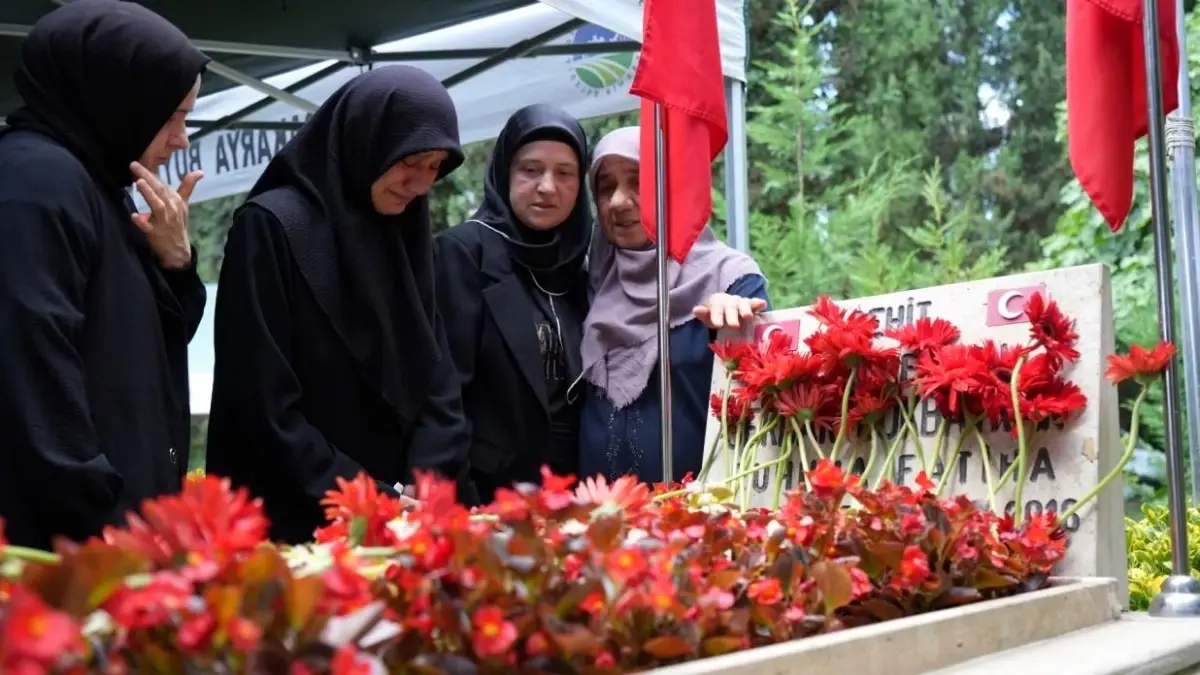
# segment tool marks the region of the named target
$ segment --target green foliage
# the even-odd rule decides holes
[[[936,158],[925,171],[915,162],[881,155],[842,183],[829,182],[829,165],[861,143],[868,119],[856,117],[849,130],[834,121],[847,110],[826,98],[826,68],[820,57],[822,24],[805,20],[806,12],[792,2],[775,19],[792,39],[777,46],[779,58],[759,63],[753,74],[766,95],[751,111],[747,132],[758,157],[770,157],[772,162],[757,164],[759,201],[768,207],[750,214],[752,251],[770,281],[773,305],[780,307],[803,305],[824,292],[839,297],[866,296],[1002,274],[1006,267],[1006,250],[987,235],[996,226],[981,214],[976,200],[953,195],[946,184],[946,172]]]
[[[1155,505],[1144,505],[1142,519],[1126,518],[1126,548],[1128,559],[1129,599],[1131,611],[1144,611],[1148,609],[1151,599],[1160,591],[1162,583],[1172,572],[1172,556],[1167,507]],[[1188,557],[1191,576],[1200,576],[1200,508],[1192,507],[1187,512]]]
[[[1072,180],[1060,191],[1064,210],[1051,234],[1041,241],[1041,259],[1029,265],[1030,269],[1045,269],[1099,262],[1109,266],[1111,273],[1115,330],[1118,349],[1126,349],[1132,344],[1154,344],[1159,338],[1156,272],[1148,190],[1149,178],[1149,151],[1144,141],[1137,145],[1135,157],[1135,193],[1130,215],[1120,232],[1112,233],[1077,181]],[[1164,434],[1162,387],[1157,384],[1149,395],[1142,415],[1140,439],[1147,448],[1161,457]],[[1127,473],[1127,480],[1131,485],[1130,498],[1162,502],[1165,476],[1156,470],[1164,464],[1157,458],[1149,462],[1155,469],[1150,475]],[[1200,96],[1200,58],[1193,52],[1188,60],[1193,85],[1192,98]],[[1189,44],[1200,44],[1200,15],[1193,13],[1186,18]],[[1128,410],[1137,391],[1121,389],[1123,427],[1128,427]],[[1057,142],[1065,145],[1065,107],[1059,106]],[[1188,424],[1184,418],[1182,428],[1187,448]],[[1138,484],[1148,479],[1155,487]],[[1179,352],[1180,362],[1189,355]]]

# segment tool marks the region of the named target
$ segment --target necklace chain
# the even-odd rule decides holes
[[[536,274],[530,269],[529,274],[534,284],[539,291],[550,297],[563,297],[569,293],[565,291],[561,292],[552,292],[544,288],[540,283]],[[508,234],[492,226],[485,222],[475,219],[470,219],[466,222],[474,222],[481,225],[509,241],[514,241]]]

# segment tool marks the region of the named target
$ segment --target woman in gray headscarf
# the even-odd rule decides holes
[[[639,196],[639,128],[626,127],[607,134],[596,146],[589,173],[599,221],[590,255],[590,309],[585,322],[581,353],[586,389],[580,429],[580,476],[603,474],[611,479],[631,473],[647,483],[664,480],[660,449],[660,395],[656,385],[660,367],[657,339],[656,253],[641,223]],[[765,278],[754,259],[723,244],[706,228],[683,264],[670,260],[670,327],[674,481],[701,469],[713,363],[710,345],[718,328],[736,327],[768,307]]]

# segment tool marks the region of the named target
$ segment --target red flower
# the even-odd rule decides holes
[[[542,479],[542,488],[539,493],[539,498],[543,508],[553,512],[566,508],[574,504],[574,496],[571,487],[576,483],[575,475],[560,476],[554,475],[547,465],[540,468]]]
[[[1074,363],[1081,354],[1074,348],[1080,336],[1075,332],[1075,323],[1063,314],[1056,302],[1046,300],[1040,292],[1028,298],[1025,308],[1025,313],[1031,324],[1030,331],[1031,339],[1045,350],[1055,362],[1065,361]]]
[[[1028,394],[1022,392],[1021,406],[1023,418],[1036,423],[1049,418],[1067,420],[1086,408],[1087,402],[1086,396],[1076,384],[1060,378],[1056,378]]]
[[[635,547],[624,547],[615,549],[606,556],[605,567],[613,578],[622,582],[626,582],[642,574],[647,568],[647,562],[642,552]]]
[[[1111,354],[1107,359],[1108,365],[1105,376],[1112,384],[1119,384],[1129,379],[1133,379],[1144,386],[1148,386],[1155,379],[1165,371],[1175,353],[1175,346],[1168,342],[1161,342],[1153,348],[1148,350],[1138,345],[1131,345],[1128,355]]]
[[[712,350],[730,374],[737,370],[744,361],[754,358],[754,344],[744,340],[725,340],[718,342],[714,342],[711,346]]]
[[[168,571],[154,574],[149,583],[135,588],[123,586],[106,601],[103,606],[117,624],[128,630],[149,629],[169,624],[176,614],[187,608],[193,592],[193,587],[191,582],[178,573]]]
[[[5,523],[4,519],[0,516],[0,560],[4,560],[4,553],[3,549],[8,545],[8,543],[5,537]]]
[[[858,476],[847,477],[840,466],[828,459],[821,459],[813,470],[807,474],[814,493],[821,497],[836,497],[841,495],[848,486],[857,484]]]
[[[366,657],[360,654],[356,646],[348,643],[338,648],[330,666],[330,675],[369,675],[374,672],[370,660]]]
[[[732,390],[727,397],[720,392],[710,395],[710,411],[714,418],[720,420],[724,411],[726,422],[730,429],[739,429],[750,422],[753,418],[754,414],[753,408],[754,398],[746,388],[740,387]]]
[[[920,547],[915,545],[908,545],[903,552],[899,568],[891,580],[892,587],[898,590],[906,590],[916,588],[930,575],[930,570],[928,557]]]
[[[83,654],[83,647],[79,625],[71,616],[47,607],[39,597],[22,585],[17,584],[13,588],[0,624],[0,672],[55,672],[55,666],[60,660]]]
[[[515,625],[506,619],[501,609],[489,605],[476,610],[472,616],[472,622],[474,630],[472,637],[472,645],[475,652],[479,657],[488,658],[502,655],[510,649],[519,637],[518,631]]]
[[[783,598],[783,592],[778,578],[769,578],[767,579],[761,579],[752,583],[747,590],[747,596],[753,601],[762,605],[774,605],[779,603]]]
[[[943,416],[954,420],[964,415],[979,416],[984,415],[997,420],[1003,408],[1002,384],[978,353],[970,347],[961,345],[950,345],[934,352],[922,353],[917,362],[915,383],[921,395],[932,399]]]
[[[622,476],[610,484],[604,476],[598,476],[584,480],[576,487],[575,497],[578,502],[600,506],[613,506],[625,511],[634,511],[642,508],[650,503],[651,495],[647,486],[632,476]]]
[[[327,491],[320,503],[324,508],[325,517],[332,525],[317,531],[317,540],[323,542],[349,539],[352,545],[371,547],[394,546],[397,542],[396,536],[387,524],[399,517],[402,507],[399,500],[379,491],[376,481],[361,471],[353,480],[348,481],[340,476],[335,477],[337,489]]]
[[[922,317],[914,323],[895,328],[885,330],[885,335],[899,342],[902,349],[909,352],[929,352],[957,342],[961,334],[959,330],[953,323],[941,318]]]
[[[852,394],[851,403],[846,422],[848,426],[848,431],[853,431],[864,427],[868,429],[882,422],[888,412],[896,406],[896,399],[878,391],[860,390]]]
[[[266,538],[268,522],[262,510],[261,500],[251,499],[245,489],[232,490],[228,480],[207,476],[203,480],[186,482],[180,494],[144,501],[140,515],[128,513],[128,527],[124,531],[106,527],[103,534],[105,541],[121,548],[139,553],[158,565],[171,568],[181,559],[189,561],[193,574],[199,578],[211,578],[238,556],[250,553]]]

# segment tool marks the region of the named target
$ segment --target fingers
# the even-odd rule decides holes
[[[708,325],[710,319],[710,308],[706,305],[698,305],[693,308],[693,317]]]
[[[131,219],[136,226],[142,231],[147,234],[153,231],[153,227],[150,223],[150,216],[146,214],[136,213],[131,215]]]
[[[765,310],[768,304],[766,300],[761,298],[751,298],[749,300],[752,310],[755,314],[759,313]]]
[[[134,183],[136,187],[149,207],[153,216],[161,218],[166,217],[168,213],[169,207],[162,197],[147,180],[140,178]]]
[[[726,327],[732,328],[736,328],[740,327],[738,302],[733,298],[722,298],[722,308],[724,316],[724,322]]]
[[[198,183],[204,176],[203,171],[193,171],[185,175],[182,180],[178,193],[181,198],[184,202],[190,202],[191,197],[195,188]]]

